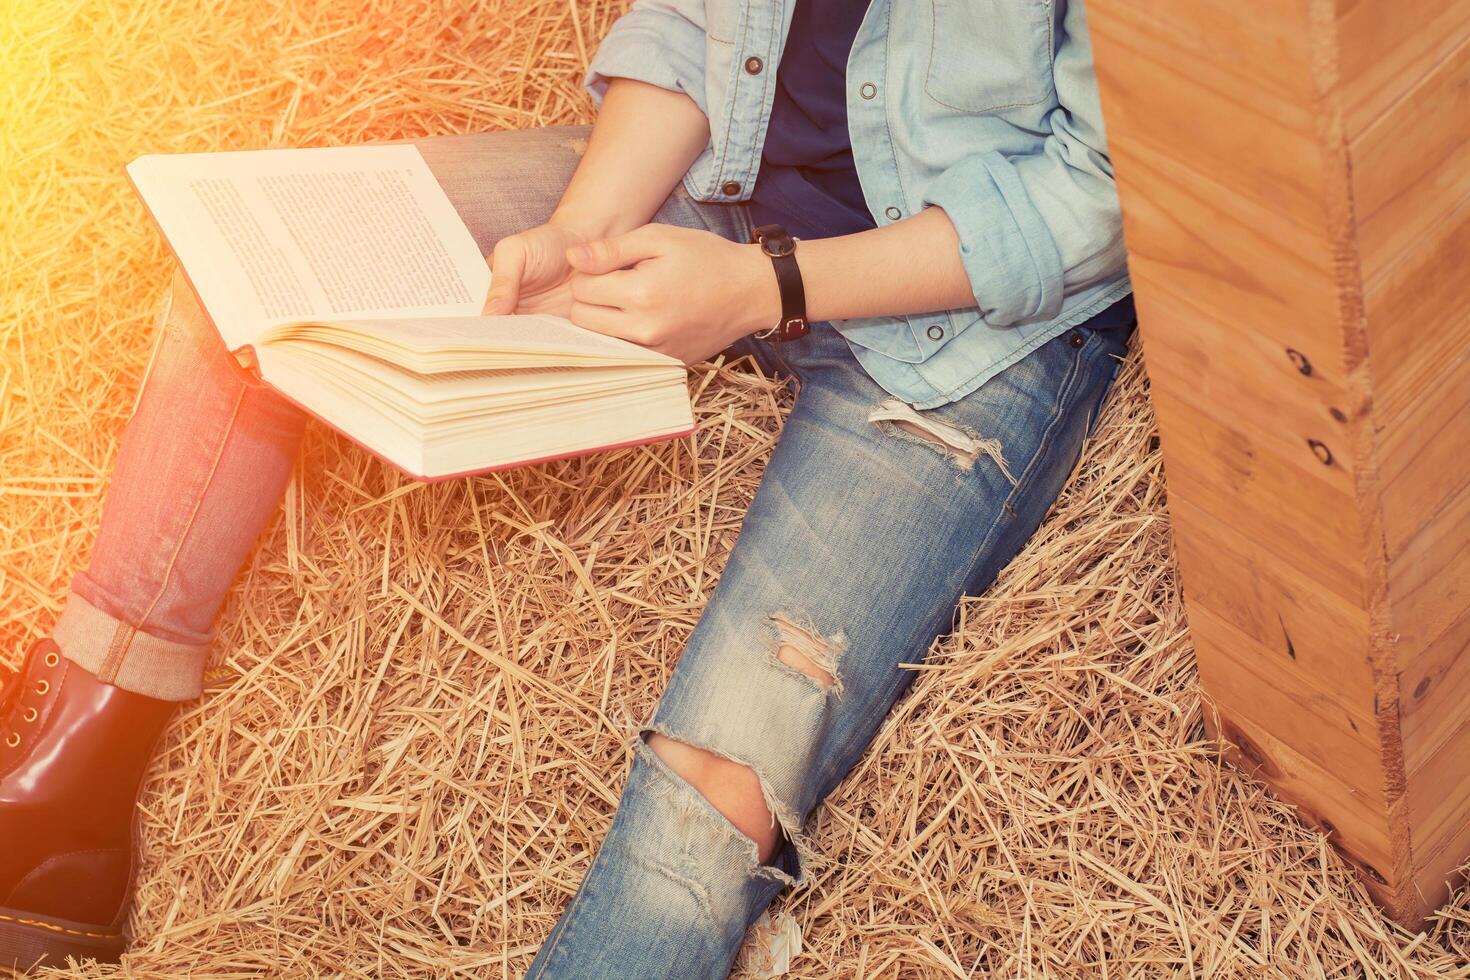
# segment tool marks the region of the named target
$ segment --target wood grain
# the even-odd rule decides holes
[[[1391,914],[1412,927],[1445,896],[1453,870],[1470,851],[1470,437],[1470,0],[1201,0],[1088,0],[1090,20],[1168,486],[1187,607],[1204,685],[1227,756],[1256,772],[1330,836]]]
[[[1470,36],[1466,37],[1386,114],[1372,122],[1351,144],[1353,187],[1363,277],[1373,280],[1398,256],[1418,249],[1420,240],[1445,214],[1470,201],[1470,92]]]
[[[1101,18],[1093,11],[1091,25],[1099,81],[1112,96],[1106,109],[1110,146],[1115,154],[1122,142],[1142,145],[1275,211],[1310,228],[1325,225],[1320,198],[1322,158],[1313,131],[1315,125],[1310,101],[1284,99],[1278,90],[1261,85],[1233,66],[1226,68],[1204,60],[1177,57],[1160,35],[1122,29],[1104,12]]]
[[[1337,57],[1341,77],[1339,95],[1349,137],[1362,132],[1390,110],[1470,32],[1470,4],[1460,0],[1339,0]]]
[[[1462,706],[1470,702],[1470,609],[1424,646],[1407,651],[1398,678],[1401,733],[1405,756],[1405,768],[1412,772],[1421,768],[1427,758],[1447,742],[1463,718]]]
[[[1419,404],[1427,388],[1452,382],[1440,367],[1452,361],[1464,361],[1470,337],[1470,207],[1461,206],[1444,211],[1441,220],[1427,229],[1417,248],[1400,256],[1366,286],[1366,315],[1373,332],[1373,398],[1386,419],[1396,419]]]
[[[1304,822],[1329,832],[1333,844],[1348,860],[1365,872],[1369,886],[1382,895],[1393,893],[1390,876],[1395,861],[1385,799],[1380,792],[1354,790],[1333,777],[1336,771],[1317,766],[1289,745],[1222,704],[1212,701],[1204,714],[1208,732],[1221,739],[1224,756],[1239,767],[1266,780],[1281,797],[1296,805]]]

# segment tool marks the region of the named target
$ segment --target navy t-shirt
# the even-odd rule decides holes
[[[777,77],[777,86],[757,180],[748,203],[755,224],[782,223],[795,238],[814,239],[855,233],[877,227],[865,202],[853,159],[846,112],[846,70],[852,46],[871,0],[798,0]],[[1083,325],[1095,329],[1115,328],[1136,320],[1131,294],[1100,312]]]
[[[855,38],[870,0],[797,0],[779,70],[760,169],[748,204],[756,224],[781,223],[797,238],[815,239],[854,233],[875,227],[855,170],[847,122],[846,95],[846,69]]]

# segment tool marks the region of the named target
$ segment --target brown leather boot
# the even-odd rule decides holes
[[[65,966],[67,956],[116,963],[126,945],[123,929],[128,917],[136,861],[134,834],[137,794],[155,742],[176,706],[106,685],[62,657],[56,643],[46,638],[33,643],[18,673],[0,667],[0,968],[24,971],[40,966]]]

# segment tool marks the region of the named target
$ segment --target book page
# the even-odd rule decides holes
[[[452,316],[363,320],[335,320],[325,327],[309,321],[281,324],[258,335],[258,347],[283,346],[303,340],[366,353],[390,361],[405,370],[428,373],[494,368],[517,369],[543,365],[569,367],[620,364],[655,365],[683,368],[682,363],[669,355],[613,337],[586,330],[559,316],[526,314],[502,316]]]
[[[622,339],[582,328],[562,317],[544,314],[517,314],[500,316],[444,317],[415,321],[405,319],[388,322],[357,324],[344,321],[341,326],[387,340],[404,349],[428,352],[474,351],[529,352],[567,355],[571,364],[579,357],[607,358],[645,363],[679,363],[676,359]]]
[[[127,166],[129,174],[230,349],[249,343],[269,326],[288,321],[477,315],[481,309],[491,280],[484,257],[415,145],[395,144],[144,156]]]

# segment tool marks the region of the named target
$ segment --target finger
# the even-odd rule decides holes
[[[663,252],[665,243],[664,229],[650,224],[625,234],[595,241],[568,249],[567,260],[577,271],[594,275],[603,274],[628,267]]]
[[[570,292],[574,300],[593,305],[617,308],[625,310],[642,305],[640,298],[645,291],[642,285],[643,275],[635,270],[618,270],[598,275],[575,273],[569,279]]]
[[[624,311],[608,307],[573,301],[568,318],[576,325],[595,332],[632,341],[636,326],[636,320]]]
[[[519,299],[520,289],[526,261],[526,250],[520,242],[512,239],[504,239],[495,246],[491,266],[492,279],[491,286],[484,308],[484,315],[508,315],[514,313]]]

